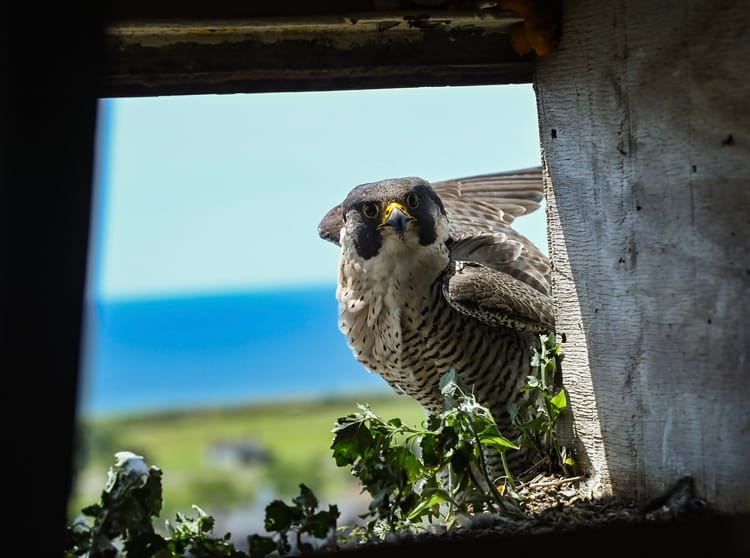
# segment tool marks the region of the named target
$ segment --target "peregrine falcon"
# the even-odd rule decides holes
[[[537,246],[511,227],[515,218],[538,209],[543,196],[541,168],[532,168],[431,183],[418,177],[393,178],[354,187],[344,200],[325,215],[318,227],[320,237],[341,246],[336,297],[339,304],[339,326],[357,360],[370,371],[381,375],[396,391],[408,394],[430,412],[442,412],[444,400],[439,387],[440,377],[453,367],[464,385],[472,389],[478,401],[490,409],[502,434],[511,438],[515,433],[506,405],[521,398],[521,389],[532,372],[530,361],[531,346],[539,347],[539,334],[554,330],[548,259]]]

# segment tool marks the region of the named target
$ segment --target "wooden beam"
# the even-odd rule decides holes
[[[246,17],[230,19],[168,19],[114,20],[107,28],[101,97],[289,91],[517,83],[530,83],[533,71],[533,57],[520,57],[510,48],[509,27],[522,20],[512,12],[491,9],[477,9],[472,11],[442,10],[421,10],[356,12],[331,15]]]

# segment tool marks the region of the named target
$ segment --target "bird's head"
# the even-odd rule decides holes
[[[427,181],[416,177],[406,177],[386,180],[359,185],[350,192],[340,207],[341,226],[344,228],[347,242],[351,242],[358,255],[365,260],[378,255],[384,247],[396,250],[413,249],[422,246],[430,246],[436,243],[445,243],[448,239],[447,217],[442,202]]]

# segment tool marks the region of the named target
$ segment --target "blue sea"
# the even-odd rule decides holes
[[[380,377],[365,370],[354,358],[337,326],[337,306],[335,286],[288,290],[89,303],[79,409],[83,416],[105,416],[141,412],[184,409],[346,394],[392,392]]]

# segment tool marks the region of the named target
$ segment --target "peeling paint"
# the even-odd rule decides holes
[[[156,48],[182,43],[219,44],[253,40],[270,44],[289,38],[319,39],[323,35],[335,42],[352,40],[346,37],[370,35],[373,40],[382,41],[384,34],[399,35],[404,40],[411,36],[418,38],[421,33],[438,28],[444,30],[474,30],[498,33],[510,33],[511,26],[524,20],[511,12],[472,11],[468,12],[443,12],[433,15],[423,12],[402,12],[309,17],[301,19],[285,18],[260,18],[241,20],[212,20],[130,23],[112,25],[107,30],[107,35],[127,45]]]

